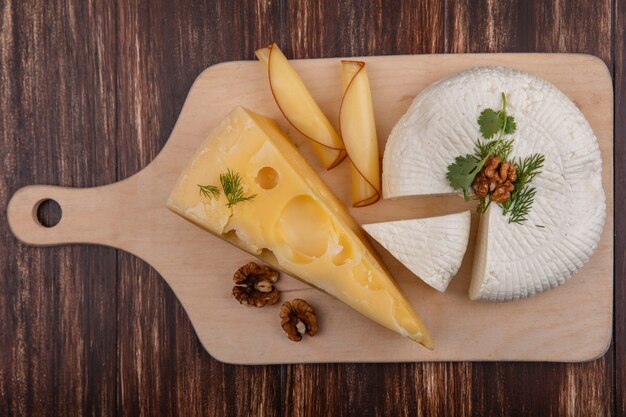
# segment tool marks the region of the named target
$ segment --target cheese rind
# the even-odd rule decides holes
[[[526,222],[522,224],[509,224],[501,209],[493,204],[481,218],[469,298],[492,301],[504,301],[525,298],[557,286],[565,282],[588,261],[598,243],[603,229],[606,209],[605,196],[602,186],[602,162],[597,141],[589,124],[573,102],[553,85],[532,75],[501,67],[478,67],[460,73],[435,83],[418,95],[409,109],[393,129],[386,146],[383,162],[383,191],[385,199],[413,195],[434,195],[455,193],[446,179],[447,166],[458,156],[471,153],[480,134],[476,119],[484,108],[500,109],[502,91],[507,96],[507,111],[517,122],[512,157],[524,157],[537,152],[545,155],[545,166],[531,184],[537,190],[534,204]]]
[[[268,263],[334,296],[367,317],[390,329],[432,348],[432,341],[427,330],[398,287],[377,258],[358,225],[273,121],[243,108],[238,107],[217,127],[200,147],[190,164],[181,175],[166,204],[171,210],[214,234],[259,257]],[[213,198],[203,197],[198,191],[198,184],[219,184],[219,175],[229,169],[237,173],[242,177],[244,195],[257,195],[251,200],[238,203],[229,208],[223,193]]]
[[[364,229],[386,249],[412,272],[426,283],[438,291],[443,292],[447,289],[449,283],[459,270],[467,247],[470,232],[471,218],[470,210],[465,212],[429,218],[394,221],[363,225]]]

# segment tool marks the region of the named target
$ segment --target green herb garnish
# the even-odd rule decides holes
[[[492,139],[499,131],[500,133],[498,140],[500,140],[504,134],[513,134],[516,130],[516,123],[513,116],[507,115],[506,106],[507,105],[505,92],[501,93],[503,104],[502,109],[498,111],[488,108],[483,111],[478,118],[478,122],[482,136],[486,139]]]
[[[210,198],[219,196],[220,192],[218,188],[216,186],[210,185],[203,185],[197,184],[198,188],[199,186],[200,194],[207,198],[211,199]]]
[[[256,194],[244,197],[241,175],[229,169],[227,169],[226,173],[220,174],[220,182],[225,196],[227,200],[227,207],[231,208],[234,205],[240,202],[251,200],[256,197]],[[213,185],[203,185],[197,184],[200,190],[200,194],[207,198],[217,197],[221,194],[219,188]]]
[[[541,154],[535,153],[523,159],[519,158],[515,163],[517,170],[517,178],[516,183],[522,188],[529,183],[541,172],[540,170],[543,166],[545,161],[545,157]]]
[[[457,190],[462,190],[464,195],[465,201],[469,201],[471,188],[475,177],[482,168],[487,158],[479,159],[474,155],[468,154],[464,156],[457,156],[454,163],[450,164],[448,167],[447,177],[451,186]]]
[[[522,159],[520,158],[514,162],[516,168],[517,178],[514,184],[515,188],[511,194],[511,196],[502,206],[504,215],[510,214],[509,223],[516,223],[520,224],[527,220],[527,216],[533,204],[536,191],[534,187],[527,185],[540,173],[545,161],[544,155],[536,153]]]
[[[505,140],[493,141],[489,142],[487,141],[483,142],[479,138],[476,145],[474,149],[474,153],[475,157],[481,159],[486,159],[490,156],[497,156],[503,161],[508,160],[511,152],[512,151],[513,139],[509,140]]]
[[[516,223],[520,224],[527,220],[527,217],[533,204],[536,191],[535,187],[524,187],[513,199],[513,196],[503,204],[512,203],[508,205],[511,207],[510,213],[509,223]],[[503,212],[505,215],[510,212],[503,207]]]
[[[225,195],[228,201],[227,205],[229,208],[238,203],[245,201],[251,200],[256,197],[256,194],[245,196],[243,194],[243,188],[241,182],[241,176],[237,173],[227,169],[227,173],[220,174],[220,181]]]
[[[455,158],[455,162],[449,165],[447,175],[450,184],[454,189],[463,191],[465,200],[469,201],[472,185],[476,176],[482,168],[489,156],[494,155],[500,156],[503,161],[507,159],[510,153],[513,140],[503,140],[503,135],[515,132],[516,128],[516,124],[514,118],[506,114],[506,96],[502,92],[503,108],[499,111],[495,111],[491,109],[486,109],[479,115],[478,122],[481,133],[485,139],[489,139],[499,132],[501,133],[495,141],[482,141],[478,139],[474,151],[474,155],[468,154],[464,156],[459,156]]]
[[[478,139],[473,154],[468,154],[456,157],[454,162],[448,166],[447,178],[453,189],[462,191],[466,201],[469,200],[475,178],[491,156],[497,156],[502,163],[509,160],[514,139],[505,140],[503,136],[515,133],[517,126],[514,117],[507,114],[507,106],[506,95],[502,91],[502,109],[497,111],[489,108],[482,111],[477,120],[481,134],[485,140]],[[509,223],[516,223],[520,224],[526,221],[534,200],[536,189],[527,185],[540,173],[546,158],[543,155],[536,153],[525,158],[511,161],[515,165],[517,178],[513,183],[514,188],[508,200],[501,204],[504,215],[509,215]],[[477,211],[483,214],[491,203],[490,195],[479,199]]]

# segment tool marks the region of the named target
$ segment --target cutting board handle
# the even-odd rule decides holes
[[[9,225],[14,235],[24,243],[37,246],[47,246],[74,243],[95,243],[113,246],[115,241],[116,229],[110,225],[98,223],[110,222],[111,216],[111,210],[119,211],[119,207],[114,207],[116,198],[120,198],[116,184],[92,188],[73,188],[43,185],[26,186],[18,190],[12,197],[8,204],[7,215]],[[47,227],[41,224],[37,217],[37,211],[41,203],[49,199],[56,201],[62,209],[62,215],[60,221],[52,227]]]

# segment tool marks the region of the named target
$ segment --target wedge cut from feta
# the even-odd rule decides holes
[[[388,251],[411,271],[426,283],[435,289],[441,292],[445,291],[449,283],[459,270],[467,247],[470,232],[471,218],[470,210],[465,212],[436,217],[386,222],[362,225],[364,229]]]
[[[507,112],[515,118],[518,130],[510,138],[514,139],[512,157],[524,157],[534,153],[545,154],[545,165],[530,185],[536,188],[535,202],[524,224],[511,224],[494,202],[480,220],[470,293],[470,299],[494,301],[514,300],[528,297],[564,283],[587,262],[597,245],[603,229],[606,209],[605,195],[602,186],[602,162],[596,138],[588,122],[573,102],[552,84],[535,76],[502,67],[476,67],[457,74],[433,84],[418,95],[407,112],[394,127],[386,145],[383,162],[383,192],[385,198],[422,195],[454,194],[446,176],[447,167],[458,156],[471,153],[480,135],[477,117],[486,108],[500,109],[502,91],[507,96]]]
[[[395,282],[380,262],[362,230],[274,121],[239,106],[209,135],[182,173],[167,202],[168,208],[182,217],[274,266],[333,296],[372,320],[429,348],[433,346],[429,333]],[[240,192],[232,193],[248,199],[231,205],[225,194],[224,173],[239,175]],[[200,193],[198,185],[215,186],[212,193]]]

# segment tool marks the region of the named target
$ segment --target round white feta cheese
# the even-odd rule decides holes
[[[545,154],[545,163],[541,173],[530,184],[536,188],[535,202],[524,224],[511,224],[494,202],[481,218],[474,260],[470,298],[491,301],[504,301],[525,298],[562,284],[581,268],[596,247],[603,229],[606,209],[605,197],[601,181],[602,162],[596,138],[588,122],[573,102],[552,84],[532,75],[502,67],[476,67],[460,73],[432,85],[417,96],[407,112],[393,129],[386,146],[383,161],[383,194],[385,198],[454,193],[446,177],[447,168],[457,156],[472,153],[480,133],[477,118],[486,107],[498,111],[502,106],[501,92],[506,93],[507,113],[515,118],[517,130],[510,138],[514,139],[512,157],[524,157],[534,153]]]

